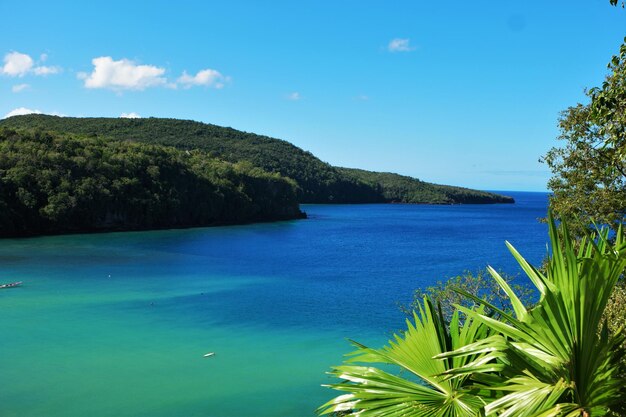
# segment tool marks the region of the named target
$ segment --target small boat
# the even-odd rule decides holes
[[[205,358],[211,357],[215,355],[215,352],[211,352],[207,353],[204,355],[202,356]]]
[[[4,284],[0,285],[0,289],[11,288],[20,286],[23,282],[21,281],[17,282],[16,282]]]

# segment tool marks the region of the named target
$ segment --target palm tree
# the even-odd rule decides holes
[[[485,415],[518,416],[602,416],[621,406],[625,393],[624,369],[620,360],[625,353],[621,346],[625,337],[619,332],[610,335],[603,317],[607,302],[626,265],[626,244],[621,227],[616,235],[614,243],[610,243],[607,230],[600,231],[596,238],[583,238],[577,251],[564,221],[558,229],[550,214],[549,225],[552,253],[545,275],[533,267],[507,242],[510,250],[540,293],[540,300],[535,307],[528,310],[495,271],[490,272],[510,298],[514,309],[513,315],[500,311],[499,321],[480,312],[458,307],[469,317],[487,326],[497,334],[447,354],[437,355],[438,359],[460,357],[490,350],[483,360],[489,357],[496,366],[491,370],[480,369],[484,363],[475,361],[462,368],[446,371],[450,375],[465,376],[469,374],[478,380],[480,375],[490,378],[489,388],[502,393],[502,397],[485,406]]]
[[[448,330],[440,309],[435,310],[431,302],[425,299],[419,313],[414,313],[414,324],[407,320],[408,329],[401,335],[394,335],[394,340],[381,349],[371,349],[353,341],[357,348],[345,365],[334,368],[330,374],[343,380],[343,382],[327,386],[349,394],[341,395],[325,404],[318,411],[321,415],[339,411],[342,415],[377,416],[428,416],[437,417],[474,416],[487,402],[472,390],[469,375],[450,379],[444,375],[446,370],[461,367],[481,355],[449,358],[444,360],[433,360],[434,356],[465,346],[487,336],[487,327],[473,320],[467,320],[461,325],[458,312],[453,314]],[[397,376],[378,368],[354,365],[361,362],[387,364],[401,370],[407,377]]]
[[[489,268],[490,273],[510,299],[514,311],[506,312],[468,293],[463,294],[482,305],[479,309],[470,309],[459,306],[447,330],[440,313],[435,313],[427,300],[405,334],[380,350],[370,349],[360,345],[349,362],[378,362],[396,365],[409,372],[407,379],[372,367],[348,365],[336,368],[330,373],[345,381],[330,386],[348,393],[332,400],[320,408],[320,412],[348,411],[348,415],[371,416],[460,416],[547,417],[551,416],[582,417],[602,416],[619,409],[626,393],[625,369],[622,361],[624,336],[619,332],[611,334],[603,320],[603,314],[612,290],[626,267],[626,242],[621,228],[611,244],[608,230],[601,231],[597,236],[583,239],[576,250],[565,221],[558,227],[550,214],[549,225],[552,254],[545,274],[532,266],[507,242],[509,249],[540,294],[539,302],[532,308],[525,307],[506,282],[495,270]],[[495,316],[485,314],[484,306],[496,312]],[[465,324],[460,326],[459,311],[465,316]]]

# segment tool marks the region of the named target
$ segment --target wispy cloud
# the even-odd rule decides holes
[[[41,114],[43,113],[39,110],[26,108],[24,107],[19,107],[7,113],[3,118],[6,118],[14,116],[32,114]]]
[[[547,170],[485,170],[479,172],[490,175],[499,176],[518,176],[537,177],[541,177],[550,175],[550,172]]]
[[[415,50],[416,48],[410,44],[410,39],[406,38],[394,38],[388,44],[387,48],[389,52],[409,52]]]
[[[370,99],[370,97],[364,94],[361,94],[357,96],[356,95],[355,99],[361,101],[369,101]]]
[[[286,99],[292,101],[298,101],[302,99],[302,95],[299,92],[295,91],[297,92],[292,92],[286,95]]]
[[[13,85],[11,89],[13,93],[18,93],[26,90],[30,88],[30,85],[25,83],[21,84]]]
[[[3,118],[8,118],[8,117],[24,115],[33,114],[46,114],[54,116],[65,117],[67,117],[67,115],[62,113],[56,112],[49,112],[51,113],[41,111],[36,109],[31,109],[23,107],[19,107],[5,114]]]
[[[177,79],[177,83],[181,84],[185,88],[190,88],[194,86],[204,86],[219,89],[223,88],[226,82],[229,81],[229,77],[226,77],[216,70],[208,68],[199,71],[194,75],[189,75],[186,71]]]
[[[122,118],[129,118],[133,119],[137,118],[141,118],[141,116],[137,113],[134,112],[126,113],[123,112],[119,117]]]
[[[61,72],[61,68],[57,66],[38,66],[33,69],[33,71],[35,75],[44,76],[48,75],[57,74]]]

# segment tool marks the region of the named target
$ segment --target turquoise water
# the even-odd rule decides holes
[[[62,236],[0,241],[0,282],[24,280],[24,287],[0,291],[0,416],[38,417],[128,416],[293,417],[314,415],[314,409],[334,395],[320,385],[330,381],[324,373],[350,350],[346,337],[377,346],[385,342],[393,330],[402,327],[403,319],[396,303],[409,301],[413,289],[467,270],[475,270],[488,264],[514,273],[518,271],[503,242],[507,238],[530,260],[538,263],[546,252],[546,227],[535,220],[546,213],[547,195],[538,193],[511,193],[518,201],[517,205],[463,206],[366,205],[304,206],[308,220],[240,226],[165,231]],[[217,352],[213,358],[202,358],[206,352]]]

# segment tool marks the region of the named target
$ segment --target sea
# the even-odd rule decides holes
[[[547,193],[501,192],[517,199],[515,204],[479,205],[304,205],[308,219],[236,226],[138,232],[86,234],[0,240],[0,283],[23,281],[21,288],[0,289],[0,417],[291,417],[314,416],[317,407],[339,394],[322,385],[337,382],[326,373],[353,350],[349,340],[380,348],[402,327],[406,318],[398,306],[411,302],[414,291],[468,271],[475,272],[489,265],[517,276],[520,283],[528,282],[504,244],[508,239],[530,262],[538,265],[547,254],[547,226],[538,220],[547,215]]]

